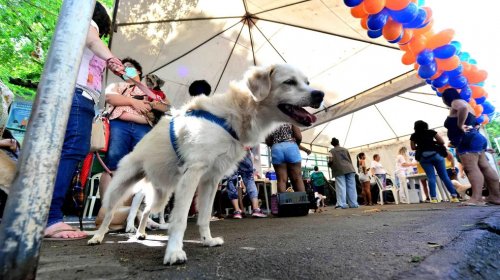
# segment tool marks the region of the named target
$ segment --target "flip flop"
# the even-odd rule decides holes
[[[62,232],[75,231],[75,232],[79,230],[72,228],[70,229],[62,229],[54,231],[51,235],[48,234],[44,236],[44,240],[61,241],[66,241],[79,240],[87,238],[87,236],[77,237],[72,238],[54,237],[57,234]]]
[[[474,203],[470,202],[464,202],[460,203],[460,206],[465,206],[482,207],[486,207],[489,205],[485,202]]]

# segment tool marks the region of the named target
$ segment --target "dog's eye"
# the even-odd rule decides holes
[[[290,79],[285,81],[282,83],[293,86],[297,85],[297,81],[293,79]]]
[[[306,85],[310,85],[310,82],[308,81],[306,81]]]

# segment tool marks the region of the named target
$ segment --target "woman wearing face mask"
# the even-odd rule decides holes
[[[142,66],[135,60],[130,58],[126,58],[122,60],[125,69],[125,73],[122,77],[124,82],[110,84],[106,89],[106,102],[114,107],[112,108],[109,115],[110,123],[110,132],[109,147],[106,156],[106,165],[111,171],[115,171],[120,160],[126,155],[131,152],[137,143],[150,131],[152,127],[147,115],[153,108],[146,93],[136,84],[142,80]],[[121,229],[128,214],[128,208],[123,208],[118,210],[112,223],[112,229]],[[100,190],[102,198],[111,179],[110,174],[102,173],[100,184]],[[101,219],[105,213],[101,209],[95,224],[100,224]],[[129,201],[124,203],[129,205]]]
[[[99,99],[103,71],[106,67],[116,74],[122,75],[124,68],[120,60],[114,57],[101,38],[110,34],[111,28],[111,21],[105,9],[100,3],[96,2],[92,19],[86,39],[82,58],[78,74],[69,117],[67,125],[59,164],[46,228],[44,234],[44,238],[68,240],[86,238],[86,233],[75,229],[63,222],[63,214],[61,209],[63,204],[66,192],[79,162],[83,160],[90,150],[90,142],[92,121],[95,114],[94,107]]]

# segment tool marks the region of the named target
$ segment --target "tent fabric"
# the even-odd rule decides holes
[[[154,73],[166,81],[163,88],[172,104],[178,107],[190,99],[187,89],[192,81],[203,79],[207,80],[216,94],[225,92],[230,81],[241,79],[245,71],[254,65],[263,66],[278,63],[289,63],[301,69],[309,78],[312,86],[325,91],[325,106],[330,107],[402,75],[409,73],[414,68],[401,64],[402,51],[382,39],[369,39],[357,20],[353,18],[342,0],[274,0],[120,0],[116,2],[115,29],[111,41],[111,50],[118,57],[132,57],[142,64],[144,74]],[[399,97],[386,100],[382,93],[377,97],[385,102],[367,107],[363,105],[363,100],[368,104],[376,103],[377,99],[362,98],[357,106],[365,109],[341,117],[325,115],[324,122],[304,131],[304,142],[319,147],[328,146],[332,136],[336,135],[346,147],[354,147],[401,136],[408,133],[408,127],[412,127],[411,121],[422,111],[436,113],[434,117],[446,110],[427,104],[433,104],[440,100],[436,96],[406,93]],[[323,108],[309,110],[321,118]],[[108,83],[119,79],[110,75]],[[403,87],[398,93],[407,91]],[[407,88],[414,89],[415,83]]]

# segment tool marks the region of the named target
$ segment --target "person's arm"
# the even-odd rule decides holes
[[[440,135],[436,133],[434,137],[434,138],[438,144],[443,145],[445,144],[443,143],[445,143],[443,139]]]
[[[12,151],[16,151],[17,149],[17,143],[15,139],[4,139],[0,140],[0,148],[7,148],[11,150]]]
[[[292,135],[294,138],[296,142],[300,149],[300,145],[302,140],[302,135],[300,130],[297,126],[293,125],[292,126]]]
[[[411,141],[410,144],[412,150],[416,150],[416,145],[414,141]]]
[[[308,149],[299,144],[298,145],[299,149],[305,152],[306,152],[307,155],[311,154],[311,150]]]
[[[454,100],[451,105],[451,108],[457,112],[457,124],[458,128],[465,132],[469,130],[466,126],[465,128],[465,122],[469,111],[468,108],[468,103],[462,100]]]
[[[146,113],[151,110],[151,106],[150,106],[148,101],[141,100],[135,99],[131,97],[124,96],[120,93],[117,92],[117,88],[116,84],[111,84],[106,90],[105,98],[106,102],[113,106],[131,106],[137,111],[142,113]]]
[[[265,142],[268,147],[272,147],[273,143],[273,133],[272,133],[266,137]]]
[[[90,26],[86,39],[85,45],[97,56],[106,61],[108,68],[115,74],[119,75],[124,73],[124,67],[120,60],[115,57],[101,39],[97,30],[94,26]]]

